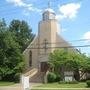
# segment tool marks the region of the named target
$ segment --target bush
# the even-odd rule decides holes
[[[14,82],[17,83],[20,81],[20,73],[16,73],[14,77]]]
[[[90,80],[88,80],[86,81],[87,87],[90,87]]]
[[[67,82],[65,81],[60,81],[57,83],[62,84],[67,84]]]
[[[82,79],[82,80],[79,81],[81,82],[86,82],[87,80],[86,79]]]
[[[56,74],[56,78],[55,81],[57,82],[61,80],[61,76],[60,73],[54,73]]]
[[[11,74],[8,74],[10,75],[7,75],[1,78],[3,79],[0,80],[5,81],[13,82],[14,81],[14,77],[13,76],[15,75]]]
[[[56,74],[52,72],[49,72],[47,78],[47,79],[49,83],[54,82],[55,82],[56,78]]]
[[[78,84],[78,81],[59,81],[59,84]]]
[[[78,84],[78,81],[69,81],[68,84]]]

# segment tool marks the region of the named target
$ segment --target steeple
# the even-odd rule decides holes
[[[44,10],[43,16],[43,20],[48,20],[55,19],[55,13],[53,9],[51,9],[51,2],[48,2],[48,8]]]
[[[51,2],[48,2],[48,8],[52,7],[51,6]]]

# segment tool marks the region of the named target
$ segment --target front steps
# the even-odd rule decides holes
[[[46,73],[40,72],[38,71],[37,73],[30,78],[30,82],[33,83],[43,83],[44,81],[44,74]]]
[[[44,77],[45,73],[43,72],[38,71],[38,69],[34,68],[30,70],[24,74],[22,75],[27,76],[29,76],[29,81],[32,83],[43,83],[44,81]]]

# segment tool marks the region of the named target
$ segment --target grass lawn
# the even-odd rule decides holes
[[[7,86],[15,84],[16,83],[12,82],[0,81],[0,86]]]
[[[33,89],[46,88],[86,88],[87,87],[86,83],[82,83],[74,84],[65,84],[53,83],[47,83],[49,84],[44,84],[34,87],[33,88]]]

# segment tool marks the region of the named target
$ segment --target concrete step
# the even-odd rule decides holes
[[[40,72],[38,71],[37,73],[30,78],[30,82],[33,83],[40,83],[44,82],[44,74],[46,73]]]

